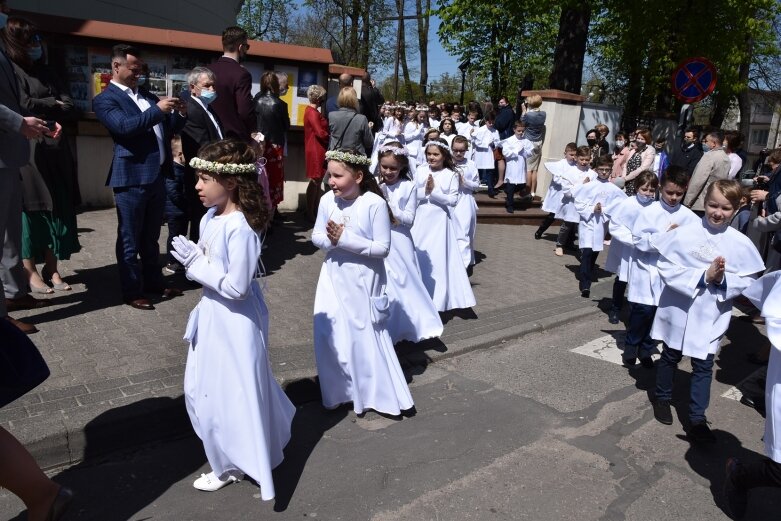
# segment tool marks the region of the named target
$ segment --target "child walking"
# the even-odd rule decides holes
[[[368,171],[369,158],[350,150],[327,151],[330,192],[322,196],[312,237],[313,244],[326,252],[317,286],[314,305],[314,343],[316,363],[324,408],[332,409],[352,401],[354,411],[360,415],[368,409],[395,416],[412,409],[414,404],[387,329],[390,301],[386,292],[386,271],[384,261],[389,254],[391,238],[391,221],[390,210],[374,178]]]
[[[391,247],[385,262],[387,277],[387,293],[390,300],[390,316],[387,324],[387,328],[394,344],[403,340],[418,342],[425,339],[440,337],[443,331],[443,325],[436,308],[422,280],[410,229],[415,219],[417,204],[417,193],[415,185],[409,176],[409,164],[406,150],[397,143],[380,147],[379,154],[380,187],[396,220],[391,227]]]
[[[562,220],[554,252],[556,256],[564,256],[564,248],[574,243],[574,232],[580,223],[580,216],[575,206],[572,190],[576,187],[588,182],[597,176],[590,168],[591,152],[589,146],[580,146],[576,152],[576,159],[574,167],[561,169],[558,177],[562,192],[561,203],[555,217]]]
[[[618,324],[620,320],[620,312],[623,307],[624,299],[634,247],[632,230],[641,210],[653,203],[659,182],[658,178],[653,171],[644,171],[636,179],[637,191],[635,197],[628,197],[617,206],[610,217],[609,230],[612,238],[605,266],[606,270],[616,275],[613,286],[611,308],[609,312],[609,323]]]
[[[714,357],[719,348],[719,342],[729,326],[733,298],[741,294],[753,281],[753,275],[765,270],[763,261],[755,247],[747,237],[728,225],[740,202],[741,188],[737,181],[717,180],[708,187],[705,194],[705,215],[700,222],[676,228],[651,239],[652,246],[659,252],[658,270],[665,286],[662,292],[651,334],[653,338],[663,341],[664,345],[657,367],[654,414],[659,422],[669,425],[673,422],[670,406],[675,369],[684,355],[690,357],[692,366],[690,393],[688,437],[694,443],[712,443],[716,440],[707,423],[705,413],[709,403]]]
[[[548,212],[548,214],[543,220],[534,235],[535,240],[539,240],[555,220],[555,216],[561,205],[563,194],[562,186],[560,180],[560,174],[567,169],[575,167],[576,162],[577,146],[575,142],[571,142],[566,145],[564,153],[564,158],[555,162],[546,162],[545,167],[551,175],[551,181],[541,207],[543,211]]]
[[[652,351],[657,344],[651,336],[651,330],[663,288],[663,284],[657,268],[658,254],[651,241],[659,235],[677,227],[690,224],[699,225],[701,220],[690,210],[681,204],[687,188],[688,176],[684,168],[673,166],[666,171],[660,190],[660,199],[641,210],[635,220],[632,229],[632,241],[634,249],[629,270],[627,299],[629,303],[629,318],[627,324],[623,360],[626,367],[634,367],[638,357],[643,367],[647,369],[653,368]]]
[[[484,118],[484,125],[475,130],[471,137],[474,150],[474,160],[480,174],[481,182],[486,184],[489,197],[494,198],[496,194],[495,185],[496,181],[495,176],[496,176],[494,151],[499,141],[499,136],[498,132],[494,127],[494,123],[496,115],[493,111],[489,111]]]
[[[454,225],[451,214],[458,201],[459,191],[459,174],[455,171],[455,166],[448,146],[442,141],[432,141],[426,145],[427,164],[419,166],[415,176],[418,193],[418,206],[416,219],[411,229],[424,284],[439,311],[472,307],[476,303],[458,247]]]
[[[190,343],[184,377],[185,403],[195,432],[202,440],[211,471],[195,480],[193,487],[205,491],[215,491],[248,475],[259,484],[262,500],[274,499],[275,493],[271,470],[283,461],[283,450],[289,439],[295,408],[275,380],[268,361],[268,312],[256,277],[261,249],[260,231],[264,229],[270,217],[270,209],[256,180],[255,153],[246,143],[235,140],[222,140],[206,146],[190,162],[198,177],[196,189],[203,204],[209,208],[201,223],[198,245],[180,235],[174,239],[172,255],[186,268],[186,277],[203,285],[203,296],[190,315],[184,338]]]
[[[604,244],[605,229],[613,209],[625,199],[625,193],[609,180],[612,169],[612,159],[608,155],[598,158],[596,165],[597,180],[576,186],[572,190],[575,207],[580,217],[578,232],[579,238],[579,245],[581,254],[579,276],[579,288],[582,297],[589,298],[592,279],[592,274],[599,252],[603,250]]]
[[[506,197],[505,207],[508,213],[514,213],[514,209],[513,205],[515,192],[520,191],[526,186],[526,158],[530,156],[534,150],[534,144],[530,141],[524,138],[525,124],[520,121],[515,121],[513,128],[514,135],[500,142],[500,144],[504,158],[506,162],[505,181],[504,185]]]
[[[459,248],[464,265],[468,270],[475,263],[474,252],[474,239],[476,228],[476,219],[477,205],[473,194],[479,187],[480,182],[477,168],[473,161],[467,159],[469,148],[469,140],[460,134],[453,139],[451,150],[456,168],[460,176],[460,187],[458,201],[452,214]]]

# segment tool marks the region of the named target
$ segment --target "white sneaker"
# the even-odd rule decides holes
[[[240,481],[240,479],[234,476],[230,475],[228,477],[225,481],[220,480],[213,471],[207,474],[201,474],[201,476],[193,482],[193,487],[199,490],[213,492],[211,491],[216,491],[232,483]]]

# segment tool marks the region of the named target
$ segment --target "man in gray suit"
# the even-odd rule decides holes
[[[704,199],[708,186],[714,181],[720,179],[729,179],[730,161],[723,149],[724,134],[720,131],[712,131],[706,137],[706,146],[709,150],[702,156],[693,172],[683,204],[699,215],[704,215]]]
[[[7,315],[9,305],[13,309],[27,309],[40,306],[39,302],[47,305],[49,301],[37,300],[30,296],[26,276],[19,281],[10,276],[9,268],[20,267],[22,201],[20,168],[28,163],[30,148],[28,140],[37,138],[44,134],[52,135],[43,120],[33,117],[24,117],[19,102],[19,89],[13,67],[0,42],[0,236],[5,238],[3,250],[0,254],[0,275],[0,287],[6,295],[20,296],[12,299],[0,299],[0,319],[7,320],[26,333],[33,333],[38,330],[33,326],[14,319]],[[9,10],[5,1],[0,0],[0,28],[4,27]],[[21,285],[21,287],[4,287],[9,281],[11,286]],[[62,131],[58,124],[56,134]]]

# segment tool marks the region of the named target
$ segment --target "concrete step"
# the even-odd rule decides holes
[[[486,193],[478,193],[474,195],[478,206],[477,219],[477,223],[496,224],[519,225],[531,225],[538,226],[547,215],[540,207],[542,203],[538,202],[532,203],[528,198],[523,200],[516,194],[513,205],[514,213],[508,213],[505,208],[506,196],[504,192],[499,192],[494,198],[490,198]],[[560,224],[557,220],[554,225]]]

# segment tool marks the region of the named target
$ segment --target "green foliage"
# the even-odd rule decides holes
[[[296,9],[295,0],[245,0],[237,16],[237,24],[246,30],[250,39],[279,42],[286,42],[292,16]]]
[[[435,12],[441,19],[438,35],[445,50],[459,57],[461,61],[469,59],[468,77],[475,82],[485,84],[487,93],[494,101],[503,94],[513,98],[525,75],[532,74],[535,79],[535,87],[543,87],[551,68],[552,52],[558,27],[559,8],[554,0],[541,0],[537,2],[529,2],[522,0],[501,0],[497,1],[479,0],[468,2],[457,0],[438,0],[438,7]]]

